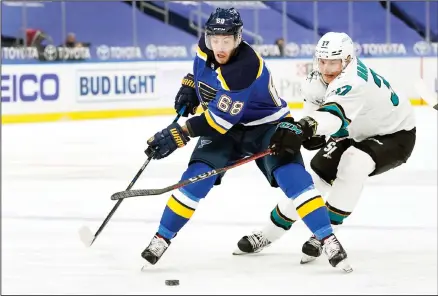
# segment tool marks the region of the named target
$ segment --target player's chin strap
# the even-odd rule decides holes
[[[88,227],[83,227],[79,230],[79,234],[82,241],[86,246],[91,246],[105,227],[113,215],[120,205],[123,200],[124,199],[120,199],[114,206],[105,219],[99,228],[93,236],[91,232]],[[146,160],[131,182],[128,186],[126,190],[130,190],[136,182],[149,163],[152,159],[155,153],[152,153]],[[176,117],[173,121],[173,123],[177,122],[184,112],[187,106],[183,106]]]
[[[200,181],[213,176],[220,174],[229,170],[270,154],[272,153],[272,149],[268,149],[264,151],[242,159],[229,166],[218,169],[214,169],[205,173],[203,173],[188,179],[167,187],[159,189],[149,189],[131,190],[127,190],[115,193],[111,197],[112,200],[118,200],[120,201],[126,198],[141,196],[158,195],[172,191],[177,189]]]

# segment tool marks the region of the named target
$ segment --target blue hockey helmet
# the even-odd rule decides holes
[[[235,39],[236,43],[235,48],[241,43],[242,39],[242,35],[243,23],[239,13],[236,9],[232,8],[225,9],[223,8],[217,8],[211,14],[205,25],[205,40],[207,48],[211,50],[212,49],[210,40],[209,36],[220,35],[233,35]]]

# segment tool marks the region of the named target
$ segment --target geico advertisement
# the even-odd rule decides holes
[[[52,102],[58,100],[60,96],[60,89],[61,79],[57,72],[43,71],[40,73],[35,73],[30,70],[21,73],[4,71],[1,76],[1,102],[6,104],[28,104],[38,102]]]
[[[75,82],[76,100],[79,102],[99,102],[120,101],[157,99],[156,89],[157,79],[156,70],[145,67],[147,69],[97,69],[77,69]]]

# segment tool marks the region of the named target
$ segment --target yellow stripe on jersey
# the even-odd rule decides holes
[[[220,82],[223,89],[228,91],[230,90],[221,72],[221,68],[220,67],[216,70],[217,76],[217,78]]]
[[[217,79],[219,80],[223,89],[229,91],[230,89],[225,80],[221,72],[221,68],[219,67],[216,71],[217,75]],[[254,51],[259,61],[259,66],[257,74],[256,79],[260,77],[263,71],[264,62],[263,61],[262,57],[255,51]]]
[[[167,205],[171,210],[180,216],[186,218],[186,219],[190,219],[194,212],[194,209],[192,209],[184,205],[180,202],[172,195],[169,199]]]
[[[256,79],[260,77],[263,71],[263,67],[264,63],[262,58],[259,53],[255,52],[259,60],[259,67]]]
[[[222,134],[224,134],[228,131],[216,123],[210,114],[210,113],[207,109],[204,113],[207,121],[210,126],[217,131]]]
[[[197,50],[197,54],[201,59],[206,60],[207,60],[207,54],[202,51],[198,45]]]
[[[320,197],[322,196],[318,196],[312,199],[307,202],[304,203],[296,209],[300,217],[303,218],[307,215],[321,207],[324,207],[325,205],[324,200]]]

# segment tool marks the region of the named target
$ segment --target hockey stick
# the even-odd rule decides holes
[[[159,189],[151,189],[129,190],[114,193],[111,197],[112,200],[122,200],[126,198],[141,196],[160,195],[164,193],[169,192],[187,185],[192,184],[210,177],[216,175],[217,175],[239,166],[265,156],[272,153],[271,148],[264,151],[254,155],[240,160],[231,165],[219,169],[213,170],[207,172],[188,179],[167,187]]]
[[[433,107],[436,110],[438,110],[438,100],[435,94],[431,91],[430,91],[425,83],[422,79],[420,79],[416,82],[415,87],[419,94],[421,98],[427,102],[429,106]]]
[[[107,216],[103,222],[94,235],[93,235],[91,231],[87,226],[82,226],[79,230],[79,235],[82,242],[87,246],[91,246],[105,227],[113,215],[121,204],[124,199],[119,199]],[[130,190],[138,179],[149,163],[152,159],[155,153],[152,153],[146,160],[131,182],[128,186],[126,190]],[[177,122],[187,107],[183,107],[173,121],[173,123]]]

